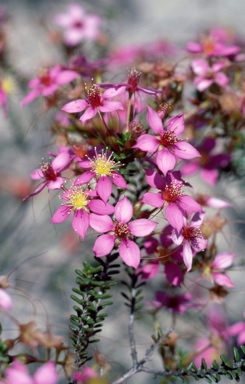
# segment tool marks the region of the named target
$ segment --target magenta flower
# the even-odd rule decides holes
[[[240,47],[239,47],[235,45],[228,45],[223,42],[217,35],[213,34],[212,36],[207,36],[204,38],[199,42],[190,42],[187,44],[187,48],[188,52],[196,54],[202,53],[208,57],[219,56],[233,56],[240,52]]]
[[[218,285],[225,287],[234,288],[235,286],[229,277],[224,273],[226,269],[232,265],[234,257],[234,254],[228,253],[223,252],[216,255],[213,261],[209,264],[205,266],[203,272],[203,276],[208,278],[210,279]]]
[[[183,194],[182,187],[183,189],[184,182],[175,178],[173,173],[169,173],[166,177],[163,177],[154,171],[150,170],[146,170],[146,179],[150,186],[160,190],[158,193],[148,192],[143,195],[142,200],[145,203],[157,208],[163,209],[165,206],[165,215],[170,225],[174,228],[179,232],[184,224],[184,216],[187,216],[194,212],[202,211],[202,207],[193,199],[190,196]]]
[[[106,232],[106,234],[99,236],[95,242],[93,250],[97,258],[110,254],[115,245],[119,245],[119,254],[123,261],[128,265],[137,268],[140,262],[140,247],[131,239],[133,236],[140,237],[147,236],[153,231],[157,224],[157,223],[147,219],[139,219],[131,221],[133,213],[133,207],[127,197],[123,197],[115,206],[115,222],[108,215],[100,216],[95,214],[91,214],[90,223],[91,227],[97,232],[102,233]]]
[[[219,71],[224,68],[228,64],[225,60],[217,62],[210,66],[206,60],[199,58],[192,61],[191,66],[193,71],[196,76],[194,79],[194,83],[199,91],[201,92],[208,88],[214,83],[215,83],[222,87],[226,87],[229,81],[228,77],[222,72]]]
[[[35,191],[24,198],[23,201],[30,197],[38,194],[47,186],[49,190],[54,190],[61,189],[62,186],[65,179],[61,176],[61,172],[67,169],[71,163],[72,158],[67,150],[58,154],[51,163],[47,162],[43,162],[40,168],[31,173],[31,178],[34,180],[40,180],[44,179],[44,181],[37,187]]]
[[[204,212],[199,212],[194,214],[189,224],[184,216],[184,225],[181,231],[179,233],[175,228],[173,231],[171,235],[170,235],[174,243],[178,245],[183,245],[183,260],[186,266],[188,272],[191,270],[193,257],[200,251],[204,250],[207,246],[207,242],[203,236],[200,228],[203,222],[205,214]]]
[[[171,296],[162,291],[157,291],[155,295],[155,300],[151,303],[155,307],[159,309],[163,307],[166,307],[171,311],[175,313],[183,314],[187,309],[193,306],[194,306],[192,302],[191,304],[192,297],[190,293],[187,293],[179,295],[173,295]]]
[[[172,170],[175,166],[178,159],[190,159],[201,156],[199,152],[190,144],[185,141],[178,138],[178,136],[184,131],[184,116],[181,115],[173,117],[168,120],[166,130],[164,130],[162,122],[157,112],[152,109],[153,108],[148,107],[147,120],[152,130],[153,130],[156,135],[144,134],[138,138],[136,143],[132,148],[138,148],[143,151],[155,154],[156,152],[156,163],[159,169],[166,175],[168,171]]]
[[[111,204],[106,204],[100,200],[92,198],[96,197],[95,191],[89,189],[85,189],[81,186],[73,186],[67,190],[62,194],[62,198],[66,203],[58,208],[52,217],[51,222],[58,224],[66,220],[70,215],[73,211],[72,226],[75,232],[83,239],[84,239],[90,223],[90,210],[97,213],[102,215],[114,213],[114,208]]]
[[[47,97],[52,96],[58,88],[62,85],[69,83],[79,76],[77,72],[70,70],[62,69],[62,66],[57,65],[52,68],[48,69],[46,68],[41,71],[38,77],[31,80],[27,85],[32,89],[27,95],[21,102],[21,107],[31,102],[35,99],[40,95]]]
[[[80,118],[83,124],[87,121],[91,119],[96,115],[98,111],[106,113],[118,110],[122,110],[124,109],[121,103],[117,101],[108,101],[106,100],[121,94],[125,91],[125,87],[121,87],[117,89],[113,88],[107,89],[101,96],[100,91],[98,86],[94,84],[87,92],[87,100],[82,99],[78,99],[74,101],[68,103],[63,106],[62,110],[69,113],[77,113],[86,110]]]
[[[54,19],[57,25],[61,26],[64,30],[64,39],[65,43],[69,46],[74,46],[78,44],[87,40],[94,40],[98,37],[99,33],[99,27],[101,20],[98,15],[90,14],[86,14],[80,4],[73,3],[68,6],[68,12],[66,13],[57,14]]]
[[[8,106],[8,102],[7,93],[5,89],[3,80],[0,80],[0,104],[2,107],[3,113],[5,118],[6,116],[7,118]]]
[[[16,383],[21,384],[58,384],[58,375],[55,369],[55,364],[50,361],[44,364],[36,370],[32,378],[30,375],[26,366],[17,360],[15,360],[12,365],[12,366],[6,369],[6,373],[7,383],[10,384]]]
[[[187,163],[182,166],[181,171],[183,176],[187,175],[191,175],[195,174],[199,172],[202,179],[211,185],[215,185],[218,179],[219,173],[219,168],[223,168],[227,166],[230,162],[231,158],[230,154],[224,152],[220,153],[212,153],[218,141],[208,136],[203,142],[198,148],[198,149],[201,154],[202,158]]]
[[[114,169],[121,164],[115,162],[112,158],[112,154],[108,156],[107,153],[102,150],[102,154],[97,154],[93,159],[89,159],[78,161],[79,167],[87,169],[91,168],[91,170],[84,173],[77,178],[74,184],[77,185],[81,185],[88,182],[95,177],[97,181],[96,186],[96,191],[99,197],[106,203],[111,195],[112,191],[112,183],[118,187],[124,189],[128,189],[126,182],[119,172]]]

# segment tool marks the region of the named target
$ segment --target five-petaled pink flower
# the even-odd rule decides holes
[[[125,87],[121,87],[117,89],[113,88],[107,89],[101,96],[99,88],[95,83],[91,88],[86,91],[86,96],[87,96],[86,100],[82,99],[78,99],[74,101],[68,103],[63,106],[62,110],[69,113],[77,113],[86,110],[80,118],[79,120],[84,124],[87,121],[93,118],[97,113],[99,111],[103,113],[106,113],[124,109],[120,101],[110,101],[106,100],[119,95],[125,91]]]
[[[222,87],[226,87],[229,81],[228,77],[222,72],[220,72],[228,63],[224,60],[217,62],[210,66],[206,60],[199,58],[193,60],[191,64],[192,69],[195,75],[194,82],[198,90],[198,91],[202,92],[209,87],[214,83],[215,83]]]
[[[150,186],[159,190],[161,190],[158,193],[148,192],[144,194],[141,201],[154,207],[162,209],[166,206],[165,211],[165,215],[170,225],[174,228],[179,232],[184,224],[184,217],[194,212],[202,211],[202,207],[191,197],[183,193],[182,189],[185,182],[174,177],[174,173],[170,173],[165,177],[161,176],[157,172],[150,170],[146,170],[146,179]]]
[[[203,251],[207,246],[207,242],[204,238],[200,228],[203,222],[205,214],[204,212],[198,212],[193,215],[192,219],[189,224],[184,216],[184,225],[181,231],[179,233],[175,228],[170,236],[175,244],[179,245],[183,244],[183,260],[186,266],[188,272],[191,270],[193,257],[200,251]]]
[[[115,245],[119,245],[119,254],[123,261],[128,265],[137,268],[140,262],[140,249],[136,242],[130,239],[134,236],[139,237],[147,236],[153,231],[157,224],[157,223],[147,219],[138,219],[131,221],[133,214],[133,207],[127,197],[123,197],[115,206],[115,222],[108,215],[101,215],[91,214],[90,221],[91,227],[97,232],[101,233],[108,232],[98,237],[94,245],[93,250],[97,258],[110,254]]]
[[[119,172],[114,169],[120,165],[112,159],[112,154],[108,156],[106,152],[99,153],[99,155],[95,150],[96,156],[92,159],[83,159],[77,162],[81,168],[92,169],[83,173],[75,180],[74,185],[81,185],[90,182],[92,178],[96,178],[97,181],[96,186],[96,190],[99,197],[106,203],[111,195],[112,191],[112,183],[118,187],[124,189],[128,189],[126,182]]]
[[[6,369],[6,374],[7,384],[14,384],[12,383],[21,384],[54,384],[58,383],[58,375],[56,371],[54,362],[50,361],[46,363],[36,370],[33,376],[31,377],[26,366],[17,360],[15,360],[12,365]]]
[[[47,162],[43,162],[40,168],[32,172],[31,177],[34,180],[40,180],[45,179],[36,189],[36,190],[24,198],[23,201],[32,196],[36,195],[42,191],[46,186],[51,190],[57,190],[61,188],[65,179],[61,176],[61,172],[67,169],[72,162],[72,158],[68,151],[65,151],[58,154],[51,163]]]
[[[72,81],[80,75],[76,72],[71,70],[66,69],[62,69],[61,65],[57,65],[50,69],[46,68],[41,70],[38,77],[31,80],[27,85],[32,89],[27,95],[21,102],[21,107],[31,102],[35,99],[40,95],[47,97],[52,96],[59,87]]]
[[[94,14],[86,14],[80,4],[73,3],[69,5],[67,13],[57,14],[54,19],[55,22],[64,29],[64,40],[66,44],[70,46],[74,46],[86,40],[95,40],[99,34],[99,27],[101,20],[99,16]]]
[[[62,194],[62,198],[66,203],[58,208],[52,217],[51,222],[57,224],[58,224],[66,220],[70,215],[73,211],[72,226],[75,232],[83,239],[84,239],[90,223],[90,210],[99,214],[103,215],[110,214],[114,212],[114,207],[108,203],[106,204],[101,200],[96,198],[96,192],[90,189],[86,189],[82,186],[76,186],[74,185],[71,187]]]
[[[201,156],[199,152],[190,144],[184,140],[177,138],[184,131],[184,118],[183,114],[178,116],[173,117],[168,120],[166,130],[163,127],[161,119],[156,111],[149,107],[148,106],[147,120],[152,130],[154,131],[155,135],[148,134],[144,134],[138,138],[136,143],[132,148],[139,148],[140,150],[156,154],[156,163],[159,169],[166,175],[168,171],[172,170],[175,166],[178,159],[190,159]]]

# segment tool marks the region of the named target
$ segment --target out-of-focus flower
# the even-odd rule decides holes
[[[230,253],[226,253],[224,252],[216,255],[213,261],[204,266],[203,273],[203,277],[206,277],[217,284],[223,287],[227,287],[232,288],[235,286],[229,277],[224,273],[227,268],[231,266],[235,255]]]
[[[227,64],[225,60],[217,62],[210,66],[206,60],[198,58],[200,59],[194,59],[191,64],[191,67],[195,75],[194,82],[198,90],[198,91],[202,92],[209,87],[214,83],[215,83],[224,88],[226,87],[229,81],[228,77],[221,71]]]
[[[12,384],[16,383],[21,384],[54,384],[58,383],[58,375],[55,369],[55,364],[50,361],[44,364],[39,368],[36,371],[31,377],[26,366],[17,360],[15,360],[12,365],[12,366],[6,369],[7,384]]]
[[[5,289],[0,288],[0,308],[6,310],[6,311],[10,311],[11,310],[13,306],[13,302],[11,296],[7,293]]]
[[[64,69],[59,65],[57,65],[52,68],[45,68],[40,71],[38,77],[33,79],[29,81],[28,86],[32,89],[27,95],[21,102],[21,107],[31,102],[35,99],[40,95],[47,97],[52,96],[58,88],[62,85],[69,83],[80,75],[76,72],[68,69]]]
[[[92,14],[86,14],[84,10],[79,3],[73,3],[68,6],[68,12],[64,13],[57,14],[54,19],[57,25],[58,25],[64,29],[64,39],[65,43],[69,46],[74,46],[87,40],[94,40],[98,37],[99,33],[99,27],[101,23],[101,19],[98,15]]]
[[[229,327],[227,331],[230,336],[238,336],[237,339],[239,345],[245,344],[245,311],[244,309],[243,316],[244,320],[243,322],[239,322],[234,324]]]
[[[187,309],[194,306],[195,305],[191,302],[192,298],[191,293],[187,293],[179,295],[169,295],[162,291],[157,291],[155,295],[155,300],[150,304],[152,304],[157,308],[167,307],[170,310],[175,313],[183,314]]]

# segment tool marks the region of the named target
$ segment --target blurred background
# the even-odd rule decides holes
[[[39,168],[41,160],[52,147],[52,140],[49,127],[52,114],[43,111],[41,102],[21,108],[19,103],[25,95],[21,87],[16,86],[10,98],[8,119],[1,114],[0,127],[0,216],[0,255],[1,275],[11,274],[9,278],[15,295],[15,313],[20,313],[21,321],[29,321],[31,316],[35,317],[37,311],[40,324],[45,320],[50,324],[54,333],[67,337],[69,331],[67,326],[69,317],[73,304],[69,298],[74,280],[74,268],[80,268],[84,255],[88,255],[88,247],[73,235],[69,225],[53,226],[50,223],[51,212],[55,210],[51,195],[46,191],[34,198],[22,203],[22,198],[33,190],[29,175],[35,168]],[[90,0],[77,2],[90,12],[94,12],[104,17],[104,27],[112,36],[114,46],[141,43],[148,43],[156,39],[163,38],[184,48],[188,40],[193,40],[202,32],[215,25],[229,28],[245,38],[245,0],[173,0],[169,1],[157,0]],[[47,35],[53,26],[53,16],[57,13],[65,10],[70,1],[30,0],[8,0],[0,2],[9,16],[7,31],[10,57],[15,67],[26,79],[35,77],[36,69],[43,65],[56,63],[61,59],[59,51],[55,49]],[[228,186],[221,181],[216,188],[216,193],[227,196],[235,205],[235,209],[230,213],[230,225],[225,234],[229,250],[244,258],[244,181],[236,180]],[[116,306],[110,318],[102,341],[107,347],[107,357],[110,364],[118,364],[119,371],[130,361],[126,326],[123,334],[118,332],[121,323],[127,325],[127,315],[122,314],[122,309]],[[244,268],[238,267],[230,276],[238,284],[227,305],[231,320],[241,319],[244,302]],[[148,324],[140,324],[136,338],[140,335],[139,346],[144,351],[149,343],[149,335],[143,331]],[[3,328],[11,334],[15,331],[14,324],[9,324],[9,318],[3,317]],[[150,383],[149,378],[139,375],[131,379],[131,383],[145,382]]]

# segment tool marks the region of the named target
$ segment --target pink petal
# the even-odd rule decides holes
[[[80,120],[84,126],[85,122],[93,118],[97,113],[97,108],[92,107],[88,107],[81,117],[80,117],[79,121]]]
[[[9,384],[11,383],[26,384],[33,384],[33,380],[29,374],[27,369],[26,366],[25,366],[16,360],[11,367],[7,368],[6,373],[7,380]]]
[[[199,78],[195,78],[194,83],[197,87],[198,91],[202,92],[206,89],[213,83],[213,79]]]
[[[217,284],[223,287],[234,288],[235,286],[229,277],[225,274],[213,273],[213,278],[216,284]]]
[[[167,130],[171,132],[175,133],[176,136],[180,135],[183,132],[184,128],[184,114],[180,115],[170,118],[167,124]]]
[[[91,181],[94,176],[95,176],[95,172],[89,171],[88,171],[78,176],[74,183],[75,186],[77,186],[81,185],[86,184],[90,181]]]
[[[45,177],[42,170],[41,169],[38,169],[34,170],[31,174],[31,178],[34,180],[40,180],[40,179]]]
[[[56,371],[55,366],[53,362],[49,361],[36,370],[36,371],[33,377],[35,384],[54,384],[58,383],[58,375]]]
[[[115,216],[117,221],[123,224],[127,223],[132,217],[133,213],[133,208],[131,203],[128,199],[127,197],[123,197],[116,205],[115,208]]]
[[[218,170],[214,169],[208,170],[210,169],[202,169],[200,173],[200,175],[204,181],[211,185],[215,185],[217,181],[219,174]]]
[[[187,240],[186,242],[185,240],[183,247],[183,260],[186,266],[188,273],[191,270],[193,257],[193,253],[191,249],[190,245]]]
[[[112,183],[108,177],[106,176],[101,176],[97,182],[96,189],[96,190],[99,196],[103,201],[105,203],[106,203],[111,195],[112,191]]]
[[[75,113],[83,111],[89,104],[88,104],[86,100],[81,99],[77,99],[77,100],[70,102],[64,105],[61,109],[62,110],[69,113]]]
[[[161,119],[157,113],[156,111],[149,107],[148,108],[147,116],[146,117],[149,125],[153,131],[157,134],[161,136],[162,135],[164,131],[163,128],[163,124]]]
[[[176,161],[176,160],[175,156],[171,154],[167,148],[164,148],[158,152],[156,158],[156,163],[158,167],[163,173],[166,177],[167,172],[171,170],[175,167]]]
[[[121,94],[125,92],[126,88],[126,86],[122,86],[118,88],[110,88],[105,91],[102,95],[102,97],[101,95],[102,101],[103,99],[112,98]]]
[[[222,87],[226,87],[229,82],[229,79],[228,78],[224,73],[220,72],[216,74],[214,80],[216,83]]]
[[[113,101],[103,101],[100,107],[99,108],[101,112],[110,112],[118,110],[124,110],[124,108],[121,102]]]
[[[238,323],[231,325],[233,326],[228,327],[228,331],[229,335],[235,335],[239,334],[243,332],[245,332],[245,323],[243,322],[238,322]]]
[[[146,174],[146,180],[149,185],[153,188],[159,189],[161,190],[165,189],[166,185],[166,179],[158,173],[154,171],[151,169],[147,169],[145,170]]]
[[[190,159],[198,157],[201,157],[201,154],[190,144],[185,141],[180,141],[175,144],[174,153],[176,156],[182,159]]]
[[[134,148],[138,148],[143,151],[148,152],[154,152],[158,149],[159,145],[160,144],[158,139],[157,138],[153,136],[148,134],[145,134],[139,137],[138,138],[136,144],[132,147]]]
[[[74,215],[72,221],[72,226],[74,230],[78,235],[84,239],[89,226],[89,215],[85,210],[81,209],[77,209],[74,213]]]
[[[179,233],[182,228],[184,224],[183,218],[183,214],[176,204],[174,204],[170,203],[166,208],[165,213],[166,218],[171,226],[174,228],[175,228]]]
[[[213,262],[212,265],[212,269],[216,269],[218,270],[222,269],[223,270],[231,266],[235,255],[231,253],[227,253],[223,252],[225,253],[220,253],[215,257]]]
[[[122,240],[119,247],[119,252],[120,256],[126,265],[136,268],[139,266],[140,260],[140,250],[137,244],[134,242],[130,240]]]
[[[39,96],[41,92],[41,89],[39,88],[35,88],[37,89],[34,89],[28,93],[26,97],[21,101],[20,105],[23,106],[31,102]]]
[[[141,201],[144,203],[145,203],[157,208],[162,208],[164,204],[165,200],[162,197],[160,193],[156,193],[148,192],[144,194]]]
[[[65,71],[61,71],[57,76],[56,80],[57,84],[61,85],[66,84],[72,81],[80,75],[77,72],[69,70],[63,70]]]
[[[113,171],[112,178],[112,182],[118,187],[124,189],[128,189],[128,188],[127,184],[125,180],[120,173],[119,173],[115,171]]]
[[[52,217],[51,222],[57,224],[58,224],[64,221],[69,217],[71,212],[71,208],[69,206],[65,205],[64,206],[60,206],[57,210]]]
[[[209,70],[209,66],[207,62],[208,61],[206,61],[202,59],[194,59],[191,64],[192,69],[195,74],[204,77],[208,70]]]
[[[157,223],[147,219],[138,219],[129,223],[128,227],[130,231],[134,236],[141,237],[149,235],[155,228],[157,224]]]
[[[66,152],[62,152],[56,156],[52,162],[52,166],[55,171],[59,172],[65,169],[71,161],[71,159],[68,153]]]
[[[12,299],[11,297],[4,289],[0,288],[0,308],[4,310],[9,311],[12,309],[13,305]]]
[[[90,213],[90,226],[97,232],[102,233],[112,231],[114,228],[114,224],[111,218],[107,215],[97,215],[92,213],[91,215]]]
[[[115,209],[111,204],[107,203],[105,203],[101,200],[98,199],[94,199],[90,201],[88,205],[91,211],[92,211],[97,214],[102,215],[109,215],[113,213],[114,213]]]
[[[48,182],[48,189],[52,190],[56,190],[61,189],[62,185],[63,185],[64,179],[63,177],[56,177],[56,179],[57,180]]]
[[[214,208],[221,208],[230,207],[231,205],[231,204],[221,199],[215,197],[211,197],[207,199],[206,202],[207,205]]]
[[[41,183],[35,190],[35,191],[28,195],[22,200],[24,201],[28,199],[28,198],[36,195],[42,191],[45,187],[46,186],[48,185],[48,182],[44,181],[46,182]]]
[[[184,175],[192,175],[196,173],[200,167],[200,164],[197,162],[193,162],[195,161],[184,164],[181,168],[181,174]]]
[[[174,286],[179,286],[182,284],[183,280],[183,272],[179,265],[176,264],[171,262],[167,262],[164,264],[165,268],[165,274],[168,281]]]
[[[114,246],[115,240],[115,236],[106,234],[99,236],[96,240],[93,248],[93,252],[94,252],[96,257],[101,257],[110,254]]]
[[[182,195],[178,200],[179,207],[183,209],[187,214],[188,215],[194,212],[202,211],[202,209],[201,205],[197,203],[194,199],[187,195]]]

